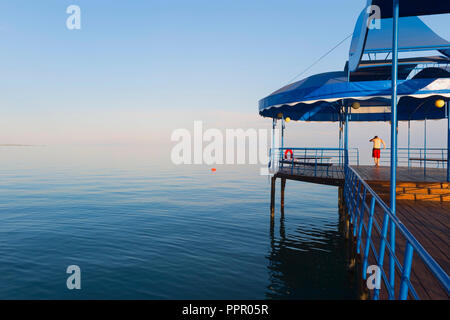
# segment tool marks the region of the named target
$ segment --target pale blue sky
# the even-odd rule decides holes
[[[133,143],[167,141],[170,137],[170,130],[182,126],[191,128],[193,119],[204,120],[214,125],[238,127],[249,126],[269,126],[268,120],[260,120],[257,115],[257,101],[280,87],[353,31],[355,21],[366,0],[318,0],[314,1],[290,0],[143,0],[118,1],[98,0],[7,0],[0,2],[0,36],[2,44],[0,53],[2,129],[0,135],[0,143]],[[307,74],[342,69],[347,58],[349,40]],[[81,7],[82,30],[71,31],[66,28],[66,8],[73,3]],[[450,23],[448,16],[434,18],[429,24],[439,33],[449,38]]]

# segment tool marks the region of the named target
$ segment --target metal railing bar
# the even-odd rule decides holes
[[[359,220],[359,224],[357,240],[357,253],[360,254],[361,241],[363,225],[364,225],[364,219],[365,207],[366,206],[362,205],[360,211]],[[364,189],[363,197],[362,199],[362,203],[365,204],[365,200],[367,192],[367,189]]]
[[[410,292],[411,290],[412,296],[413,296],[415,300],[420,300],[420,298],[417,293],[414,287],[410,281],[410,279],[407,280],[407,281]]]
[[[378,232],[381,233],[381,228],[375,218],[373,221],[373,222],[375,226],[376,227]]]
[[[355,177],[364,185],[374,198],[384,212],[383,229],[380,233],[380,247],[382,250],[380,251],[380,258],[381,262],[384,262],[384,254],[386,247],[388,248],[388,254],[392,255],[397,266],[403,270],[403,268],[390,247],[387,238],[387,229],[388,225],[386,224],[390,218],[392,223],[399,229],[406,241],[422,260],[427,267],[442,285],[449,294],[449,277],[436,261],[435,261],[421,245],[399,220],[397,217],[392,214],[387,206],[381,199],[359,175],[355,170],[354,170],[348,166],[346,168],[346,174],[350,174],[352,179]],[[374,218],[373,221],[376,227],[379,227]],[[375,249],[371,242],[373,251]],[[386,236],[383,234],[386,233]],[[383,256],[381,256],[382,252]]]
[[[356,239],[356,250],[358,254],[364,250],[363,264],[367,265],[370,251],[374,254],[376,263],[380,267],[385,287],[390,299],[394,298],[394,287],[397,270],[400,274],[400,281],[399,298],[404,299],[410,295],[417,299],[418,295],[410,281],[410,275],[412,271],[412,258],[413,254],[422,260],[425,265],[449,295],[450,291],[450,281],[448,275],[415,238],[380,197],[356,171],[348,165],[330,166],[341,162],[341,158],[344,149],[340,148],[272,148],[269,152],[270,156],[279,155],[277,160],[275,156],[272,164],[274,169],[287,167],[292,172],[319,177],[328,176],[332,173],[341,172],[345,175],[344,184],[344,200],[350,221],[353,225],[353,235]],[[399,260],[388,238],[388,232],[391,228],[396,228],[406,242],[403,265]],[[440,148],[426,148],[427,158],[438,157],[444,159],[444,150]],[[403,151],[408,150],[410,155],[417,153],[422,154],[423,148],[399,148],[399,161],[403,161]],[[359,149],[352,148],[348,150],[348,158],[359,165]],[[283,152],[288,149],[292,150],[292,161],[284,161]],[[385,255],[391,262],[388,276],[383,267]],[[375,247],[373,229],[378,233],[376,241],[380,241],[378,253]],[[382,228],[377,220],[382,216],[383,224]],[[365,244],[363,247],[363,231],[365,231]],[[367,210],[368,217],[365,216]],[[368,219],[367,224],[364,219]]]

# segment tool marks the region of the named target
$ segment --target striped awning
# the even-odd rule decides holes
[[[289,117],[293,120],[306,121],[339,121],[342,117],[342,106],[359,102],[360,109],[351,109],[350,121],[390,121],[391,80],[375,81],[364,81],[348,82],[346,72],[329,72],[312,76],[279,89],[259,102],[259,112],[261,116],[274,118],[278,118],[280,113],[285,117]],[[407,120],[440,119],[445,118],[445,108],[438,108],[433,105],[437,99],[450,100],[450,78],[417,78],[398,81],[398,120]]]

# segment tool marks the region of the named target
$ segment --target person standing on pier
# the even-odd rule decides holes
[[[376,167],[379,167],[379,163],[381,155],[381,144],[383,144],[383,149],[386,149],[386,145],[384,141],[380,138],[377,136],[376,136],[369,141],[373,143],[373,146],[372,155]]]

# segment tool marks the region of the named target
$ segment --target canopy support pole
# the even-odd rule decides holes
[[[273,118],[272,129],[272,140],[271,157],[271,167],[274,168],[275,168],[275,136],[276,124],[276,120],[277,119]]]
[[[341,117],[339,117],[339,165],[342,165],[342,149],[343,145],[342,140],[342,129],[343,123],[341,119]]]
[[[424,176],[426,176],[426,172],[427,156],[427,120],[425,117],[424,122]]]
[[[447,139],[447,182],[450,182],[450,114],[449,103],[448,101],[446,102],[447,118],[448,122]]]
[[[391,177],[390,186],[390,203],[392,214],[396,216],[396,180],[397,158],[397,88],[398,66],[398,39],[399,27],[398,23],[399,17],[399,0],[393,0],[393,27],[392,50],[392,91],[391,114],[391,164],[390,173]],[[389,258],[389,282],[392,290],[389,293],[389,298],[394,299],[395,273],[395,262],[394,258],[395,252],[395,225],[393,221],[390,222],[390,242],[391,252]]]
[[[348,147],[349,143],[348,134],[349,115],[348,112],[348,107],[345,103],[344,109],[345,107],[345,118],[344,137],[344,162],[345,166],[348,166],[349,164]]]
[[[281,148],[284,149],[284,137],[285,123],[284,116],[281,121],[282,125],[281,140]]]
[[[410,120],[408,120],[408,168],[410,168]]]

